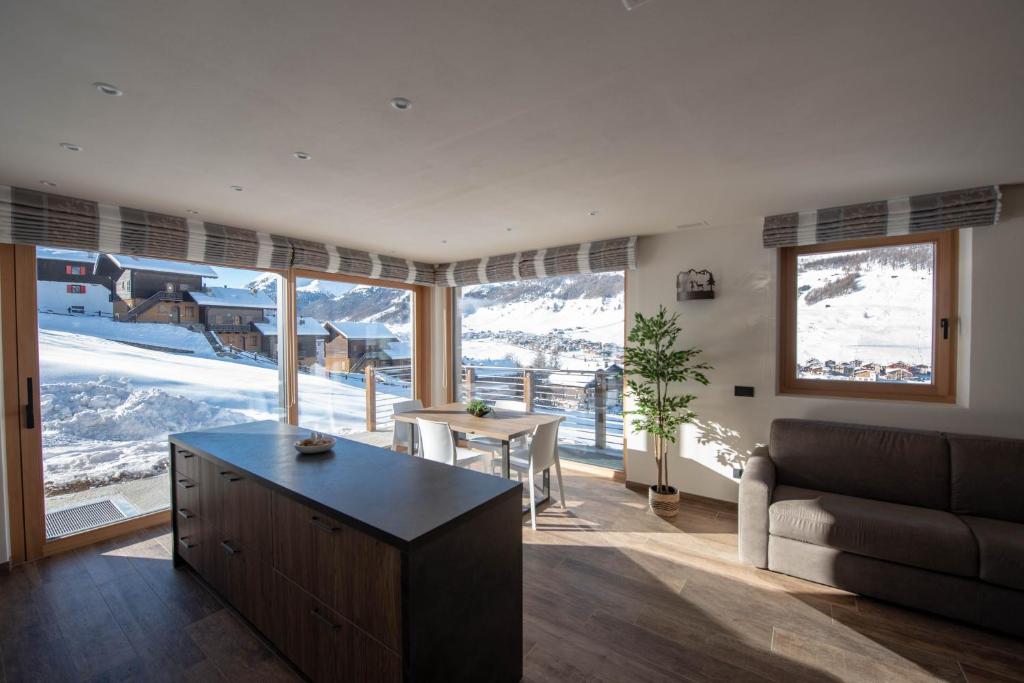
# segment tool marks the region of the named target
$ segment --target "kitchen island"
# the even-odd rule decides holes
[[[517,681],[522,675],[522,551],[521,483],[416,458],[341,438],[330,453],[299,456],[292,444],[311,432],[272,420],[170,435],[175,565],[189,565],[312,680],[377,681]]]

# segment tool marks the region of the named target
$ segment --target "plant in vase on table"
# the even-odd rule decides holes
[[[707,362],[695,360],[703,351],[697,348],[675,349],[681,332],[677,314],[670,315],[661,305],[656,315],[648,316],[636,312],[634,324],[628,335],[624,358],[624,368],[627,375],[627,385],[635,407],[627,412],[631,416],[633,430],[646,433],[654,437],[657,482],[649,488],[649,503],[652,510],[661,517],[675,517],[679,508],[679,491],[668,483],[668,444],[676,442],[680,426],[692,422],[696,415],[689,406],[696,397],[691,394],[673,393],[673,386],[692,380],[704,385],[710,384],[705,371],[713,369]]]

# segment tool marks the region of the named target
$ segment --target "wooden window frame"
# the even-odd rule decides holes
[[[913,235],[864,239],[779,249],[779,280],[778,393],[785,395],[954,403],[956,399],[957,338],[959,325],[958,312],[958,232],[951,230]],[[928,385],[808,379],[798,378],[796,372],[797,326],[797,257],[806,254],[834,252],[849,250],[926,243],[935,244],[935,268],[933,298],[933,334],[932,383]],[[939,326],[942,319],[949,320],[949,339],[942,339]]]
[[[294,297],[298,279],[315,279],[352,284],[408,290],[412,295],[411,309],[413,350],[412,367],[412,397],[421,400],[424,405],[430,405],[431,383],[432,372],[431,367],[432,354],[431,319],[433,287],[423,285],[302,269],[292,269],[290,273],[291,278],[290,307],[292,311],[296,310]],[[297,352],[290,365],[295,374],[295,385],[296,389],[294,409],[289,411],[291,422],[296,425],[301,420],[297,408]],[[294,330],[289,330],[290,335],[294,336]]]

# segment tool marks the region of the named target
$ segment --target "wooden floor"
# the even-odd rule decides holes
[[[620,483],[566,470],[569,510],[551,507],[542,513],[538,532],[525,528],[525,677],[524,681],[863,680],[1024,681],[1024,642],[797,580],[736,565],[735,510],[723,504],[688,500],[680,517],[670,524],[647,513],[644,495],[627,490]],[[0,644],[4,680],[133,681],[298,680],[288,667],[188,571],[171,569],[168,529],[155,529],[18,568],[0,579]]]

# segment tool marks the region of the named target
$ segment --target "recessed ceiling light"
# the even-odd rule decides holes
[[[58,185],[57,184],[51,181],[45,180],[40,180],[40,184],[41,184],[48,187],[55,187]]]
[[[511,232],[512,230],[512,228],[511,227],[507,227],[506,230],[507,232]]]
[[[76,144],[67,142],[60,142],[60,147],[66,150],[75,152],[82,151],[82,147]]]
[[[390,102],[391,106],[396,109],[404,111],[410,109],[413,103],[408,99],[404,97],[394,97]]]
[[[244,191],[244,187],[239,185],[233,185],[229,187],[234,191],[239,192],[240,192]]]
[[[186,209],[187,213],[194,215],[199,215],[200,213],[199,211],[190,209]]]
[[[313,157],[309,153],[298,151],[292,155],[297,159],[305,161],[310,159]]]
[[[92,84],[100,93],[113,96],[119,96],[123,95],[123,91],[115,86],[104,82],[96,82]]]
[[[598,215],[599,211],[597,210],[593,210],[589,211],[589,213],[590,216],[594,216]]]
[[[441,240],[442,245],[443,244],[447,244],[447,240]]]

